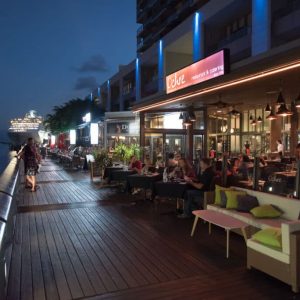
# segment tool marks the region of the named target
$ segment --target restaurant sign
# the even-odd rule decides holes
[[[171,74],[166,77],[166,93],[168,94],[182,89],[208,80],[226,74],[228,67],[227,61],[228,63],[226,48],[220,51],[199,61],[194,63],[191,65]]]

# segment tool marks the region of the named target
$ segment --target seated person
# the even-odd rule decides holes
[[[130,160],[128,168],[130,170],[132,170],[138,173],[139,174],[141,174],[142,168],[142,164],[140,160],[137,160],[136,156],[134,155],[133,154],[130,158]]]
[[[168,174],[172,172],[175,168],[176,166],[177,168],[177,162],[174,158],[174,153],[169,153],[167,162],[166,166],[167,168],[167,172]]]
[[[249,178],[249,174],[248,169],[250,165],[250,160],[248,156],[247,155],[243,155],[239,165],[238,170],[237,168],[238,177],[243,180],[248,180]]]
[[[186,158],[182,158],[178,160],[178,165],[170,174],[169,172],[169,177],[175,177],[180,179],[184,179],[184,176],[195,179],[195,172],[193,168]]]
[[[197,175],[197,179],[193,180],[192,178],[185,176],[184,178],[188,185],[189,184],[191,188],[186,191],[184,199],[184,214],[177,216],[180,218],[188,218],[192,217],[192,211],[200,208],[203,204],[204,196],[204,192],[210,190],[211,183],[215,175],[215,173],[212,168],[210,159],[206,158],[202,158],[200,161],[200,167],[201,173]]]
[[[157,170],[159,168],[163,168],[165,165],[163,161],[162,156],[157,156],[156,165],[155,163]]]
[[[150,156],[151,155],[147,154],[146,153],[144,163],[143,172],[153,172],[155,171],[155,167],[154,167],[150,158]]]

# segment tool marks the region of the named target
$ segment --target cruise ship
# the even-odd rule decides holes
[[[31,137],[38,143],[42,143],[44,139],[47,139],[47,135],[44,129],[43,122],[43,118],[37,115],[37,112],[34,110],[30,110],[25,116],[24,118],[15,118],[10,121],[10,126],[8,130],[8,135],[11,141],[12,147],[19,147],[26,142],[29,137]]]

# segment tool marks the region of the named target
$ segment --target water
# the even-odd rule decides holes
[[[1,174],[8,164],[13,155],[13,153],[9,151],[9,146],[4,144],[0,144],[0,174]]]

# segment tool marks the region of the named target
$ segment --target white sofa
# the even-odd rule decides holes
[[[300,200],[292,199],[276,195],[241,188],[237,187],[233,187],[234,189],[244,191],[248,194],[257,197],[259,205],[272,204],[279,208],[283,213],[281,218],[271,219],[259,219],[255,218],[249,213],[240,212],[223,208],[213,204],[214,198],[214,192],[208,192],[205,196],[205,205],[207,209],[218,211],[236,218],[249,224],[254,231],[272,227],[277,228],[281,228],[282,238],[282,251],[264,245],[256,241],[251,238],[247,239],[247,268],[253,267],[266,273],[278,279],[291,285],[294,292],[298,292],[300,284],[300,219]]]

